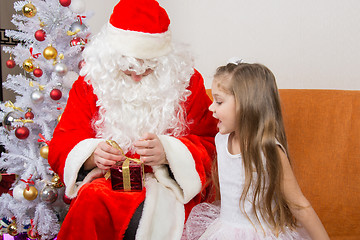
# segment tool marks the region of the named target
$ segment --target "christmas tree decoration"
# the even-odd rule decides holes
[[[36,40],[40,41],[44,41],[46,37],[46,32],[44,30],[40,29],[41,30],[37,30],[34,35]]]
[[[40,148],[40,156],[44,158],[44,159],[48,159],[49,147],[46,145]]]
[[[41,77],[43,75],[43,71],[39,68],[35,68],[33,71],[34,76],[37,77]]]
[[[14,128],[13,124],[19,117],[19,116],[16,112],[12,111],[13,112],[8,112],[4,117],[2,123],[4,128],[9,131],[13,130],[15,127]]]
[[[6,61],[6,66],[11,69],[12,67],[13,69],[16,65],[15,61],[13,60],[11,56],[10,56],[9,60]]]
[[[62,114],[60,114],[57,118],[57,122],[60,122]]]
[[[81,22],[79,21],[75,21],[77,22],[72,23],[67,34],[70,36],[74,35],[78,33],[86,30],[87,26]]]
[[[23,192],[24,192],[25,187],[23,185],[19,184],[17,184],[13,189],[13,195],[14,199],[19,200],[19,201],[24,200]]]
[[[24,70],[28,72],[32,72],[34,69],[34,64],[33,59],[30,58],[28,59],[23,62],[23,66]]]
[[[37,198],[38,194],[38,190],[33,186],[28,186],[30,187],[25,188],[23,192],[23,195],[26,200],[31,201],[35,200]]]
[[[84,46],[86,44],[85,40],[79,37],[75,37],[70,41],[70,45],[71,47],[76,46]]]
[[[36,7],[30,2],[26,4],[25,4],[22,9],[22,11],[24,15],[25,16],[29,18],[34,17],[36,15],[37,11]]]
[[[54,71],[55,71],[57,75],[61,77],[66,75],[68,71],[68,67],[63,63],[57,63],[56,65],[55,63]]]
[[[24,116],[26,120],[27,119],[33,119],[34,117],[34,115],[32,111],[31,112],[31,108],[28,108],[27,111]]]
[[[63,7],[67,7],[71,4],[71,0],[59,0],[59,2]]]
[[[68,72],[65,77],[64,75],[63,82],[62,86],[66,88],[71,89],[72,86],[74,82],[78,79],[79,75],[79,74],[73,71],[68,71]]]
[[[56,201],[58,197],[58,191],[52,186],[46,185],[41,191],[39,197],[40,195],[40,200],[47,203],[52,203]]]
[[[57,50],[53,47],[50,45],[49,46],[45,48],[43,52],[43,56],[48,60],[53,59],[55,59],[57,55]]]
[[[53,186],[56,188],[60,188],[64,186],[64,185],[61,181],[59,176],[56,174],[55,174],[52,179],[51,181]]]
[[[85,61],[83,60],[82,60],[78,63],[78,67],[80,71],[81,69],[85,64]]]
[[[39,90],[35,90],[34,93],[33,91],[30,97],[31,97],[31,101],[35,104],[38,104],[43,102],[45,97],[43,93]]]
[[[10,234],[8,235],[15,236],[18,234],[18,229],[17,225],[15,221],[13,221],[7,228],[7,232]]]
[[[35,228],[36,227],[30,227],[27,232],[27,234],[28,238],[33,239],[41,239],[41,236],[40,236]]]
[[[55,88],[51,90],[50,94],[50,98],[56,101],[60,99],[62,97],[62,93],[61,90]]]
[[[15,133],[15,135],[17,138],[22,140],[27,138],[28,137],[30,133],[29,129],[25,126],[20,127],[16,128]]]
[[[78,65],[82,58],[81,51],[83,40],[89,38],[90,30],[86,25],[87,13],[78,14],[85,8],[74,0],[20,0],[14,2],[14,9],[18,12],[13,15],[12,21],[17,30],[5,30],[5,36],[19,41],[17,45],[11,46],[3,46],[2,49],[14,62],[8,62],[7,67],[19,65],[25,69],[22,73],[10,74],[6,77],[2,86],[17,94],[15,103],[7,102],[0,102],[0,121],[4,124],[0,128],[0,144],[4,146],[6,151],[0,155],[0,169],[6,169],[8,175],[13,174],[18,176],[18,180],[7,183],[3,173],[0,185],[0,216],[15,216],[19,234],[12,239],[35,239],[50,240],[55,238],[65,217],[69,206],[62,200],[64,195],[64,187],[59,177],[55,175],[47,160],[48,154],[48,139],[52,138],[53,129],[57,126],[62,111],[66,104],[72,84],[79,76],[79,70]],[[65,34],[73,24],[74,30],[79,29],[75,36]],[[29,219],[34,219],[37,225],[28,223]],[[69,6],[76,2],[73,6],[78,12],[74,12]],[[6,192],[1,192],[2,187],[6,183]],[[34,176],[29,179],[29,171],[33,172]],[[70,43],[75,38],[73,43],[78,45],[71,47]],[[38,139],[39,133],[45,134]],[[2,229],[7,230],[9,223]],[[7,239],[12,236],[6,234]]]

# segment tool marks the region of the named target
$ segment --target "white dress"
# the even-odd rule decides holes
[[[217,153],[218,167],[220,188],[221,200],[221,209],[219,204],[202,203],[194,207],[190,214],[184,229],[182,240],[196,240],[200,239],[213,240],[235,240],[239,239],[243,240],[268,239],[282,239],[286,240],[297,239],[310,239],[303,228],[296,231],[287,229],[278,236],[274,235],[268,226],[261,221],[261,226],[256,220],[254,212],[252,210],[252,205],[249,199],[245,200],[244,208],[248,216],[252,221],[252,224],[239,207],[240,198],[245,182],[245,174],[241,156],[240,154],[234,155],[230,154],[227,147],[228,143],[229,134],[223,135],[218,133],[215,138]],[[247,196],[252,196],[251,187]]]

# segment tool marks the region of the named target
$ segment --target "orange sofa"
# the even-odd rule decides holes
[[[332,240],[360,240],[360,91],[338,90],[315,90],[279,89],[289,148],[289,152],[295,174],[303,192],[310,202],[320,218]],[[208,90],[208,95],[212,91]]]

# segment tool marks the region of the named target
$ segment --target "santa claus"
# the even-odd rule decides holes
[[[193,67],[193,62],[188,52],[182,47],[171,42],[170,21],[166,12],[155,0],[121,0],[115,7],[109,21],[98,35],[93,38],[83,52],[86,64],[81,70],[81,77],[76,81],[71,89],[67,105],[51,140],[49,152],[49,162],[53,170],[59,174],[66,186],[66,195],[73,199],[68,213],[59,232],[58,239],[105,239],[180,239],[184,223],[192,207],[207,198],[209,193],[207,184],[214,153],[214,137],[216,133],[216,122],[207,108],[211,102],[206,93],[201,75]],[[104,174],[112,166],[126,157],[120,151],[105,142],[109,139],[116,141],[127,155],[135,155],[146,165],[145,188],[139,192],[113,191],[110,180],[104,179]]]

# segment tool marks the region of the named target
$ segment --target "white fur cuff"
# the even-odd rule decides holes
[[[196,170],[195,162],[190,151],[188,149],[180,140],[169,136],[161,135],[159,137],[164,147],[169,166],[174,176],[175,181],[170,177],[166,166],[153,167],[155,176],[160,183],[169,188],[172,189],[179,201],[185,204],[198,194],[201,190],[202,184],[198,173]]]
[[[64,181],[66,188],[65,193],[69,198],[73,198],[76,196],[79,189],[83,184],[92,180],[92,176],[99,175],[99,169],[97,168],[93,169],[86,177],[83,182],[76,182],[77,177],[80,169],[83,164],[90,156],[93,152],[97,146],[99,142],[104,141],[103,139],[85,139],[77,144],[70,152],[67,157],[65,164],[64,171]]]

